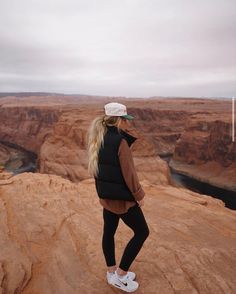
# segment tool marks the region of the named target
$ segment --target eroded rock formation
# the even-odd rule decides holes
[[[0,207],[1,211],[0,228],[0,293],[47,294],[61,293],[74,294],[79,293],[88,294],[117,292],[107,284],[105,276],[106,267],[101,245],[103,227],[102,212],[95,190],[94,179],[83,180],[79,183],[73,183],[59,176],[34,173],[23,173],[12,177],[11,174],[0,173]],[[142,208],[147,220],[150,230],[150,234],[139,254],[131,266],[130,270],[135,271],[140,285],[138,292],[151,294],[164,293],[234,294],[236,286],[235,276],[236,260],[236,212],[224,207],[223,202],[208,196],[200,195],[182,188],[151,184],[147,179],[141,182],[146,193],[145,204]],[[133,233],[121,220],[116,235],[116,256],[118,264],[125,247]]]
[[[87,173],[87,161],[85,148],[86,134],[90,123],[95,116],[103,113],[104,103],[116,101],[126,104],[129,112],[136,117],[132,124],[140,135],[140,139],[133,146],[134,159],[141,179],[146,179],[156,183],[166,184],[170,183],[170,173],[166,162],[160,159],[158,155],[173,154],[172,166],[178,171],[199,179],[230,190],[235,188],[235,144],[230,144],[230,127],[231,109],[230,101],[224,99],[220,100],[215,99],[167,98],[134,99],[107,97],[91,97],[81,96],[75,97],[63,96],[17,97],[6,97],[0,99],[0,140],[12,142],[38,154],[38,170],[42,173],[57,174],[76,182],[89,177]]]
[[[55,108],[34,106],[2,106],[0,109],[0,140],[16,144],[28,150],[33,152],[38,153],[40,149],[42,144],[46,138],[51,132],[53,124],[57,121],[61,111]]]
[[[73,181],[76,181],[89,178],[87,170],[87,164],[86,137],[89,126],[91,122],[97,115],[101,115],[102,111],[95,111],[85,112],[84,109],[77,109],[64,112],[53,126],[53,131],[44,142],[41,148],[39,156],[40,173],[51,173],[60,175]],[[153,182],[157,183],[168,184],[170,180],[170,175],[167,163],[160,159],[156,151],[153,142],[146,137],[144,135],[140,129],[135,127],[130,129],[131,133],[138,136],[138,138],[132,147],[135,162],[140,179],[148,179]]]
[[[227,189],[236,191],[236,144],[232,140],[232,122],[216,120],[214,121],[201,121],[189,126],[177,141],[174,155],[170,163],[171,166],[176,170],[202,181],[207,182],[213,185]]]

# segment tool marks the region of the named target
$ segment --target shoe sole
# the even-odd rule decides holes
[[[134,281],[136,280],[136,274],[133,279],[130,279]],[[108,279],[107,277],[107,280],[108,284],[111,284]]]
[[[126,292],[133,292],[137,290],[139,286],[139,284],[136,289],[130,290],[126,288],[123,288],[121,285],[114,283],[115,284],[111,283],[110,285],[115,287]]]
[[[132,279],[130,280],[135,281],[136,277],[136,276]],[[107,283],[110,284],[111,284],[111,281],[110,283],[108,279],[107,278]]]

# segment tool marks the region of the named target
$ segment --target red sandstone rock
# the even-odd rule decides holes
[[[103,226],[102,213],[102,208],[99,203],[93,179],[88,179],[76,184],[55,175],[32,173],[24,173],[10,178],[11,182],[2,184],[4,180],[0,180],[0,207],[1,211],[0,228],[0,289],[1,293],[46,294],[63,293],[72,294],[81,293],[88,294],[120,292],[107,284],[105,276],[106,271],[105,260],[102,252],[101,243]],[[236,287],[235,275],[236,263],[236,212],[224,207],[223,202],[208,196],[200,195],[183,188],[151,184],[147,179],[141,182],[146,193],[145,204],[142,208],[150,229],[150,234],[139,254],[131,266],[130,270],[135,271],[140,286],[137,293],[150,294],[167,293],[233,294]],[[125,247],[133,233],[121,220],[116,235],[116,255],[118,264]]]
[[[94,112],[86,113],[82,110],[72,110],[61,115],[58,122],[54,124],[52,134],[46,139],[41,148],[39,156],[40,172],[58,174],[75,182],[76,181],[88,178],[87,166],[88,164],[87,160],[86,139],[87,131],[92,120],[95,116]],[[155,147],[152,142],[146,139],[138,129],[128,131],[133,131],[133,135],[137,135],[138,138],[132,147],[132,149],[136,166],[141,179],[148,178],[151,182],[168,184],[170,176],[167,164],[159,158],[155,151]],[[101,111],[95,115],[102,114]]]
[[[154,183],[170,183],[167,164],[159,159],[159,155],[174,153],[173,166],[182,172],[206,182],[210,182],[215,185],[229,189],[235,189],[235,144],[229,144],[230,136],[231,101],[224,99],[165,98],[135,99],[109,97],[75,96],[52,96],[24,97],[6,97],[0,99],[0,140],[5,140],[19,145],[39,155],[38,163],[40,172],[60,175],[73,181],[77,181],[88,178],[87,169],[87,162],[85,148],[86,134],[89,124],[94,117],[103,113],[104,104],[111,101],[117,101],[126,104],[129,112],[135,116],[133,123],[134,128],[138,131],[141,136],[140,140],[135,143],[133,150],[134,160],[138,167],[138,172],[143,179],[147,178]],[[147,174],[147,166],[148,161],[151,171]],[[213,165],[217,167],[214,171],[210,169]],[[185,165],[190,163],[190,167]],[[141,171],[145,168],[145,173]]]
[[[170,164],[174,169],[178,171],[202,181],[206,182],[219,187],[231,190],[236,191],[236,144],[232,140],[232,122],[215,120],[217,121],[201,121],[189,126],[181,136],[177,142],[174,154]]]
[[[57,120],[60,114],[60,110],[55,108],[51,110],[49,106],[45,107],[34,106],[34,107],[25,106],[21,107],[17,106],[5,106],[0,108],[0,140],[5,141],[16,144],[28,150],[33,152],[38,153],[47,135],[51,133],[53,123]],[[0,98],[0,103],[2,101]]]

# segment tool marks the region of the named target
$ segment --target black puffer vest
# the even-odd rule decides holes
[[[119,134],[118,128],[114,126],[107,126],[107,131],[104,137],[104,146],[100,148],[98,155],[98,174],[95,178],[95,182],[97,193],[99,198],[119,200],[135,201],[134,197],[126,184],[120,166],[118,152],[122,137],[125,139],[130,147],[137,138],[129,134],[122,130],[121,129]]]

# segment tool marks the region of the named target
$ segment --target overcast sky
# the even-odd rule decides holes
[[[203,96],[226,97],[236,96],[236,0],[230,0],[83,0],[0,0],[0,91],[40,91],[70,93],[136,97],[165,96],[186,96],[199,97]]]

